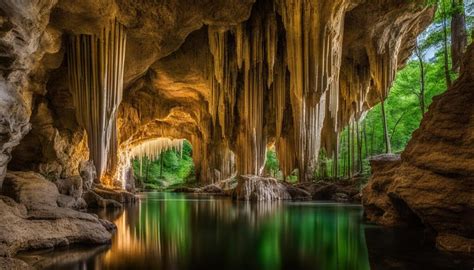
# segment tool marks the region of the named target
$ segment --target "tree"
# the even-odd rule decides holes
[[[381,109],[382,115],[381,113],[383,125],[384,140],[385,144],[385,153],[390,153],[392,152],[390,138],[388,133],[387,120],[385,108],[385,102],[382,97],[381,100]]]
[[[453,72],[459,72],[460,65],[467,46],[467,36],[465,16],[464,7],[464,0],[452,0],[452,6],[451,29],[451,45],[452,67]]]
[[[448,88],[452,85],[450,71],[449,65],[448,40],[448,28],[447,23],[449,15],[448,12],[448,8],[445,0],[441,0],[440,3],[441,16],[442,20],[443,38],[444,63],[445,77],[446,84]]]
[[[423,116],[425,111],[425,66],[423,58],[423,53],[421,48],[417,44],[415,48],[415,54],[418,60],[420,72],[420,87],[419,92],[415,92],[419,100],[419,104],[421,113],[421,116]]]

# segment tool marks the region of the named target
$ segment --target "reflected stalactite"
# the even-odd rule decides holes
[[[88,141],[90,156],[95,165],[99,179],[103,176],[108,164],[109,159],[112,166],[116,165],[117,151],[116,119],[118,107],[122,99],[123,91],[123,81],[126,41],[125,27],[116,21],[101,31],[100,35],[71,35],[68,49],[69,88],[73,95],[73,100],[76,111],[76,117],[79,124],[86,129],[88,136]]]

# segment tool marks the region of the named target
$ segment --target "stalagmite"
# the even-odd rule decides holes
[[[90,156],[96,167],[99,179],[104,175],[109,158],[116,159],[117,151],[116,121],[117,109],[122,99],[124,66],[126,42],[126,35],[124,26],[115,21],[101,31],[100,35],[71,35],[68,50],[69,88],[73,95],[73,100],[76,111],[76,116],[78,123],[87,130]],[[111,161],[112,166],[117,162]]]

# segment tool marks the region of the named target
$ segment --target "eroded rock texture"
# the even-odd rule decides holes
[[[93,215],[58,206],[58,202],[63,198],[55,184],[36,173],[28,172],[9,172],[5,178],[3,190],[0,196],[0,215],[2,219],[0,226],[0,257],[11,256],[22,250],[45,248],[52,248],[58,246],[63,246],[75,243],[86,243],[103,244],[111,241],[111,234],[108,230],[113,229],[114,225]]]
[[[237,186],[234,192],[235,197],[239,200],[252,201],[269,201],[290,200],[291,197],[287,190],[285,185],[279,181],[273,178],[267,178],[248,175],[244,175],[239,177]]]
[[[370,220],[387,225],[411,224],[418,223],[432,229],[438,234],[437,241],[438,247],[449,250],[472,253],[474,249],[474,183],[473,179],[474,171],[474,139],[473,135],[474,121],[474,109],[472,105],[474,101],[474,74],[473,70],[474,48],[471,46],[465,60],[460,77],[447,92],[435,98],[432,104],[423,119],[420,127],[414,134],[407,147],[399,159],[395,158],[383,158],[372,161],[373,175],[363,193],[363,201],[367,216]]]
[[[122,182],[130,173],[130,150],[146,140],[162,137],[189,140],[192,144],[197,177],[206,183],[221,180],[235,174],[260,174],[264,163],[266,146],[275,142],[284,172],[288,174],[295,169],[299,170],[301,180],[308,180],[321,147],[331,155],[337,148],[337,133],[344,125],[360,117],[366,110],[385,97],[396,70],[410,55],[416,35],[431,21],[434,10],[423,5],[424,1],[394,1],[327,0],[317,2],[304,0],[132,1],[125,0],[105,1],[88,0],[82,1],[63,0],[27,1],[4,0],[0,3],[1,97],[0,124],[0,175],[4,175],[12,150],[16,146],[9,167],[15,170],[33,170],[57,179],[77,175],[80,163],[89,158],[86,133],[78,123],[71,89],[68,82],[67,41],[72,35],[97,35],[114,19],[126,28],[127,36],[123,83],[124,95],[118,112],[117,129],[118,156],[110,157],[106,175],[109,183]]]

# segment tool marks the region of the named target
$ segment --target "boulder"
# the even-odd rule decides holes
[[[86,191],[92,188],[92,184],[98,182],[97,178],[96,171],[95,167],[92,161],[82,161],[79,166],[79,173],[82,179],[83,186],[83,190]]]
[[[332,201],[341,202],[348,202],[350,201],[350,197],[345,193],[336,193],[332,195],[331,199]]]
[[[71,209],[82,210],[87,209],[87,204],[85,200],[81,197],[80,198],[76,198],[71,196],[60,194],[57,202],[60,207],[71,208]]]
[[[26,270],[35,269],[24,261],[19,259],[6,257],[0,257],[0,270]]]
[[[347,181],[340,180],[332,182],[325,181],[302,183],[300,183],[294,186],[310,193],[313,200],[330,200],[340,202],[356,202],[360,201],[359,194],[359,189],[357,181]]]
[[[84,192],[83,198],[87,204],[88,208],[122,208],[123,206],[122,204],[114,200],[110,199],[105,199],[93,191],[91,190],[90,190],[85,193]]]
[[[330,200],[334,197],[332,196],[337,193],[338,189],[337,185],[332,183],[318,183],[313,186],[311,194],[312,194],[312,198],[315,200]]]
[[[0,215],[3,219],[0,223],[0,256],[12,256],[19,251],[33,249],[46,248],[50,248],[67,245],[74,243],[101,244],[110,242],[111,238],[111,234],[96,216],[85,213],[78,212],[67,208],[53,207],[30,210],[27,212],[25,206],[17,203],[6,197],[0,197]]]
[[[52,207],[58,207],[57,202],[59,195],[58,189],[55,184],[50,181],[45,179],[42,175],[32,172],[13,172],[9,171],[4,180],[2,194],[12,198],[17,202],[25,205],[27,209],[32,209]]]
[[[448,234],[441,233],[443,234],[439,234],[436,238],[436,246],[441,250],[461,253],[470,254],[474,253],[474,239],[470,239],[458,235]]]
[[[372,176],[363,190],[362,195],[362,202],[364,206],[364,215],[369,220],[376,223],[389,226],[400,225],[406,225],[405,221],[400,217],[399,213],[392,203],[387,195],[389,191],[389,187],[393,184],[393,174],[396,169],[401,164],[400,155],[396,158],[388,155],[381,155],[369,159],[372,167]]]
[[[223,194],[223,190],[217,185],[215,184],[212,184],[205,186],[199,189],[200,194],[201,193],[214,194]]]
[[[58,188],[59,192],[62,194],[71,196],[75,198],[78,198],[82,197],[83,189],[83,181],[81,177],[79,176],[73,176],[65,179],[57,179],[56,178],[55,183]]]
[[[3,219],[0,223],[0,256],[11,256],[22,250],[45,248],[68,245],[74,243],[101,244],[111,241],[110,226],[104,226],[104,222],[94,215],[76,211],[69,208],[83,208],[85,203],[82,199],[60,194],[56,185],[39,174],[31,172],[8,172],[3,187],[3,196],[0,196],[0,215]],[[58,202],[62,205],[67,207],[58,207]]]
[[[111,189],[101,186],[96,186],[93,190],[95,193],[105,199],[108,199],[116,201],[120,203],[134,203],[137,199],[137,198],[134,194],[124,190],[120,189]]]
[[[284,184],[273,178],[269,178],[250,175],[244,175],[238,177],[238,183],[236,188],[234,192],[234,197],[239,200],[254,201],[264,201],[287,200],[291,200],[291,196],[288,192]]]
[[[311,200],[312,198],[311,194],[307,191],[290,184],[286,184],[286,189],[287,191],[290,195],[292,200],[300,201],[304,201]]]

